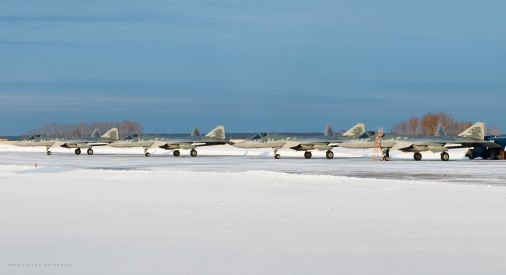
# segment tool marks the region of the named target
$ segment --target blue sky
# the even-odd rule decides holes
[[[395,123],[412,115],[445,111],[460,120],[481,121],[501,127],[506,133],[506,28],[506,1],[359,1],[314,0],[310,1],[218,1],[142,1],[2,0],[0,4],[0,113],[0,135],[22,134],[46,122],[73,123],[83,121],[113,121],[127,119],[141,122],[146,132],[190,132],[192,127],[199,126],[203,132],[221,123],[231,132],[277,131],[322,131],[328,122],[337,129],[347,128],[360,121],[373,130],[380,126],[388,129]]]

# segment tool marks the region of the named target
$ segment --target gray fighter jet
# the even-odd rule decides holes
[[[297,135],[283,135],[262,133],[235,144],[232,145],[239,148],[272,148],[274,152],[274,158],[279,159],[281,154],[278,154],[278,150],[283,149],[290,149],[298,151],[305,151],[303,156],[307,159],[312,158],[312,150],[319,150],[321,151],[326,150],[326,155],[327,159],[331,159],[335,156],[331,149],[338,146],[342,142],[356,138],[365,134],[365,128],[363,123],[359,123],[341,135],[334,135],[332,136],[326,135],[310,137]]]
[[[137,147],[144,147],[144,156],[149,157],[151,154],[147,151],[151,148],[161,148],[167,150],[173,150],[173,156],[180,156],[180,149],[185,149],[190,150],[190,155],[195,158],[197,155],[196,147],[214,145],[222,145],[228,142],[225,138],[225,131],[224,126],[217,126],[217,127],[204,136],[200,136],[199,131],[194,129],[192,136],[185,138],[171,138],[161,137],[154,135],[141,135],[133,134],[122,140],[111,143],[109,146],[114,147],[126,148]]]
[[[34,135],[25,140],[13,143],[17,146],[30,147],[36,147],[41,146],[46,148],[47,155],[51,155],[50,147],[60,146],[64,148],[75,148],[75,154],[80,156],[82,148],[88,148],[87,153],[89,155],[93,155],[94,152],[92,148],[96,146],[104,146],[109,144],[115,141],[119,140],[119,134],[117,128],[113,128],[100,137],[100,135],[97,130],[94,131],[90,139],[69,139],[59,138],[41,135]]]
[[[479,145],[483,145],[489,148],[494,148],[498,146],[492,142],[484,140],[485,126],[483,122],[478,122],[457,136],[451,136],[445,135],[444,131],[439,126],[435,137],[424,137],[416,138],[396,135],[394,134],[383,134],[379,143],[379,148],[383,151],[383,160],[389,160],[389,150],[399,150],[403,152],[410,152],[414,153],[414,158],[417,162],[423,158],[421,152],[427,151],[436,152],[441,152],[441,160],[445,161],[449,160],[448,150],[455,148],[465,148],[474,147]],[[361,148],[359,149],[375,148],[376,144],[376,134],[368,137],[362,137],[340,143],[339,146],[345,148]]]

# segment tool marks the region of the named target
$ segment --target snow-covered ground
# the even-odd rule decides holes
[[[71,150],[55,148],[53,156],[46,156],[43,148],[21,148],[3,145],[0,150],[0,274],[505,274],[506,236],[506,183],[505,161],[468,160],[463,158],[464,150],[450,151],[450,162],[441,162],[438,154],[424,154],[424,161],[414,162],[411,154],[393,153],[391,162],[368,161],[369,150],[335,149],[336,159],[326,160],[323,152],[315,152],[312,160],[305,160],[300,152],[281,151],[282,159],[276,161],[269,150],[246,150],[223,146],[200,148],[198,158],[190,158],[186,150],[177,158],[162,150],[153,150],[150,158],[143,157],[141,149],[95,148],[95,155],[75,156]],[[71,266],[56,267],[57,263]]]

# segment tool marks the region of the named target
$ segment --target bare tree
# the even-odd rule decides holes
[[[454,120],[453,116],[444,112],[442,112],[437,114],[438,116],[438,121],[445,130],[446,131],[452,130],[454,123],[455,123]]]
[[[487,131],[488,135],[495,136],[497,136],[501,134],[500,129],[496,126],[494,125],[487,129]]]
[[[398,123],[392,127],[392,132],[399,135],[409,135],[409,130],[406,121],[403,121]]]
[[[410,131],[409,134],[416,137],[418,135],[418,131],[420,124],[420,122],[418,118],[413,116],[408,119],[409,131]]]
[[[473,125],[473,123],[472,122],[468,122],[462,121],[464,122],[456,122],[453,127],[452,129],[453,131],[453,135],[457,135],[463,132],[467,129]]]
[[[73,126],[71,131],[71,137],[73,138],[77,138],[82,137],[82,135],[80,131],[78,126]]]
[[[407,134],[415,136],[433,136],[437,128],[438,123],[441,123],[448,135],[457,135],[464,131],[472,125],[472,123],[467,121],[455,121],[452,115],[444,112],[438,113],[427,113],[420,118],[414,116],[410,117],[407,121],[403,121],[397,124],[392,128],[392,132],[403,135]],[[493,128],[494,133],[501,132],[497,129]]]
[[[423,137],[424,136],[432,136],[435,134],[437,127],[439,118],[438,114],[432,113],[428,113],[422,116],[420,124]]]
[[[124,120],[117,126],[120,130],[120,136],[124,137],[131,134],[141,134],[142,132],[142,127],[139,123],[128,120]]]
[[[142,127],[140,123],[127,120],[120,122],[93,122],[91,123],[81,122],[77,124],[65,124],[47,123],[37,130],[32,130],[28,132],[32,134],[37,134],[35,133],[51,136],[66,138],[89,138],[96,128],[100,133],[104,133],[112,128],[118,128],[121,137],[125,136],[132,133],[136,133],[138,134],[142,133]]]

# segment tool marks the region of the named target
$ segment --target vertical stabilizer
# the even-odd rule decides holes
[[[334,136],[334,134],[333,129],[331,124],[328,124],[325,129],[324,132],[324,136]]]
[[[113,128],[111,129],[103,135],[101,137],[105,139],[114,140],[116,141],[119,140],[119,133],[117,128]]]
[[[193,137],[200,137],[201,135],[201,134],[198,128],[196,127],[194,128],[193,129],[191,135]]]
[[[99,138],[100,136],[100,132],[98,128],[95,128],[92,134],[91,133],[91,138]]]
[[[357,137],[365,133],[365,125],[362,123],[358,123],[346,132],[342,134],[342,136],[349,137]]]
[[[205,137],[210,138],[218,139],[223,140],[225,139],[225,131],[224,126],[220,125],[221,126],[218,126],[209,132]]]
[[[483,122],[478,122],[458,135],[459,137],[470,138],[478,140],[482,140],[484,139],[485,131],[485,126]]]
[[[442,122],[438,122],[437,128],[435,134],[435,136],[446,136],[447,134],[444,128],[441,123]]]

